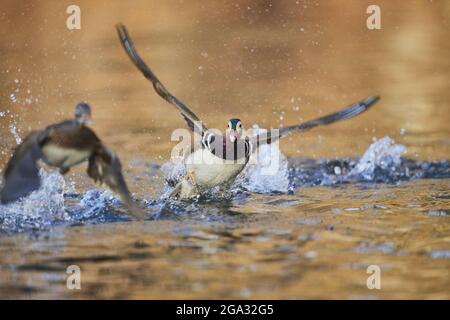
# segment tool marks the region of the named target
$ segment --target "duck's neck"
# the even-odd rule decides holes
[[[78,127],[82,127],[86,125],[85,124],[81,119],[75,119],[75,123],[76,123]]]

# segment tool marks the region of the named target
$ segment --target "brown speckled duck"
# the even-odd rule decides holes
[[[16,149],[4,172],[4,184],[0,196],[1,203],[5,204],[19,199],[26,196],[40,187],[39,167],[36,161],[41,160],[49,165],[60,169],[61,174],[65,174],[74,166],[88,160],[88,174],[94,181],[107,186],[116,193],[127,207],[131,215],[137,218],[144,218],[144,214],[137,206],[131,196],[121,171],[121,162],[115,153],[104,145],[94,132],[87,126],[91,121],[91,107],[86,103],[79,103],[75,109],[75,118],[51,125],[44,130],[31,132]]]
[[[158,95],[176,107],[191,130],[201,134],[201,146],[186,156],[184,160],[187,174],[174,189],[171,195],[181,198],[190,198],[216,187],[226,190],[236,177],[246,166],[250,156],[259,146],[272,143],[283,137],[295,132],[303,132],[318,126],[331,124],[343,120],[352,118],[366,111],[379,100],[379,96],[371,96],[340,111],[304,123],[276,129],[276,134],[264,133],[249,137],[243,137],[243,126],[240,120],[236,118],[228,120],[227,135],[221,135],[208,130],[200,120],[184,103],[169,92],[139,55],[124,25],[118,23],[117,28],[120,41],[130,59],[139,70],[152,84]]]

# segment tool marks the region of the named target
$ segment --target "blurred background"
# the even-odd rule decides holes
[[[170,133],[177,128],[184,128],[184,123],[174,108],[159,97],[131,63],[119,43],[114,26],[119,21],[126,25],[140,53],[169,90],[192,108],[209,127],[224,129],[230,117],[240,117],[248,128],[256,123],[265,128],[293,124],[334,111],[369,95],[378,94],[383,98],[374,109],[356,119],[288,138],[282,141],[281,148],[288,156],[325,157],[360,156],[373,139],[388,135],[409,148],[407,156],[415,159],[432,160],[448,158],[450,149],[449,131],[450,65],[450,1],[375,1],[381,8],[382,30],[368,30],[366,26],[366,9],[374,1],[316,1],[302,0],[280,1],[255,0],[215,1],[84,1],[29,1],[3,0],[1,6],[0,59],[0,163],[2,167],[16,144],[15,132],[23,138],[29,131],[72,116],[74,105],[81,100],[89,101],[94,109],[94,128],[102,139],[126,159],[167,160],[175,143],[170,141]],[[67,30],[66,25],[66,7],[76,3],[81,9],[81,30]]]

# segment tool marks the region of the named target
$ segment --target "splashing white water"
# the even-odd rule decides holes
[[[371,144],[359,161],[349,174],[351,176],[359,176],[366,180],[373,180],[377,168],[384,170],[396,170],[401,164],[401,155],[406,152],[406,147],[399,144],[395,144],[395,140],[387,136],[378,140]]]
[[[9,123],[9,129],[11,133],[14,137],[17,145],[20,145],[18,144],[22,143],[22,139],[21,138],[17,132],[16,126],[15,125],[11,123],[10,125]]]
[[[109,190],[100,190],[94,189],[96,190],[89,190],[84,193],[82,198],[77,206],[80,212],[80,216],[78,217],[83,219],[90,218],[95,216],[105,208],[107,207],[108,199],[115,198]]]
[[[63,176],[57,171],[46,172],[43,168],[39,172],[41,180],[41,184],[40,188],[29,195],[15,202],[5,205],[0,205],[0,232],[20,232],[30,230],[41,230],[56,224],[79,222],[89,219],[95,219],[104,213],[104,209],[120,201],[108,190],[99,190],[97,189],[89,190],[80,194],[75,192],[74,188],[69,183],[67,184]],[[82,196],[80,201],[77,196],[75,201],[70,200],[66,203],[65,193],[75,194]]]
[[[237,182],[248,190],[254,192],[262,193],[279,192],[288,192],[289,188],[289,179],[288,162],[286,157],[280,150],[277,143],[271,143],[273,144],[263,145],[253,152],[251,156],[248,164],[238,178]],[[257,135],[266,132],[266,130],[260,129],[257,125],[253,125],[255,135]]]
[[[41,169],[39,173],[41,177],[41,187],[37,190],[33,192],[28,196],[17,201],[6,205],[0,205],[0,219],[3,221],[0,225],[0,230],[10,231],[12,230],[16,231],[32,229],[38,229],[50,225],[56,221],[61,221],[68,220],[69,217],[65,210],[64,198],[65,180],[58,172],[47,172]]]
[[[186,174],[186,169],[184,165],[180,163],[166,162],[168,163],[164,163],[161,167],[161,170],[167,180],[178,181]]]
[[[242,186],[248,190],[254,192],[262,193],[279,192],[288,192],[289,185],[288,162],[286,156],[281,152],[276,144],[270,144],[259,147],[258,152],[252,155],[248,165],[245,168],[242,173]]]
[[[15,94],[13,93],[10,94],[10,99],[13,103],[17,102],[17,98]]]

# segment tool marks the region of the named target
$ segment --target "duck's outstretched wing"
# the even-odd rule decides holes
[[[187,124],[193,131],[197,132],[203,136],[203,132],[208,129],[202,124],[200,119],[181,101],[170,93],[159,80],[152,71],[141,58],[137,52],[124,24],[118,24],[116,27],[121,44],[132,61],[135,65],[147,79],[151,81],[156,92],[164,99],[175,106],[180,112],[183,118]]]
[[[258,146],[265,144],[269,144],[281,138],[282,137],[294,132],[299,132],[306,131],[318,126],[331,124],[343,120],[352,118],[366,111],[381,98],[378,96],[372,96],[363,100],[337,112],[312,120],[303,123],[298,125],[295,125],[278,129],[274,135],[270,131],[255,136],[250,139],[253,146],[253,150],[256,150]]]
[[[16,149],[12,157],[7,164],[4,174],[4,181],[3,188],[0,195],[0,199],[3,204],[15,201],[23,197],[28,195],[33,191],[38,189],[40,185],[39,169],[36,162],[43,157],[41,149],[40,142],[44,137],[44,132],[31,132]]]
[[[145,213],[140,209],[132,198],[122,173],[122,170],[120,161],[116,154],[101,144],[99,145],[89,159],[88,168],[88,174],[94,181],[107,186],[118,195],[129,211],[131,215],[139,219],[145,219]]]

